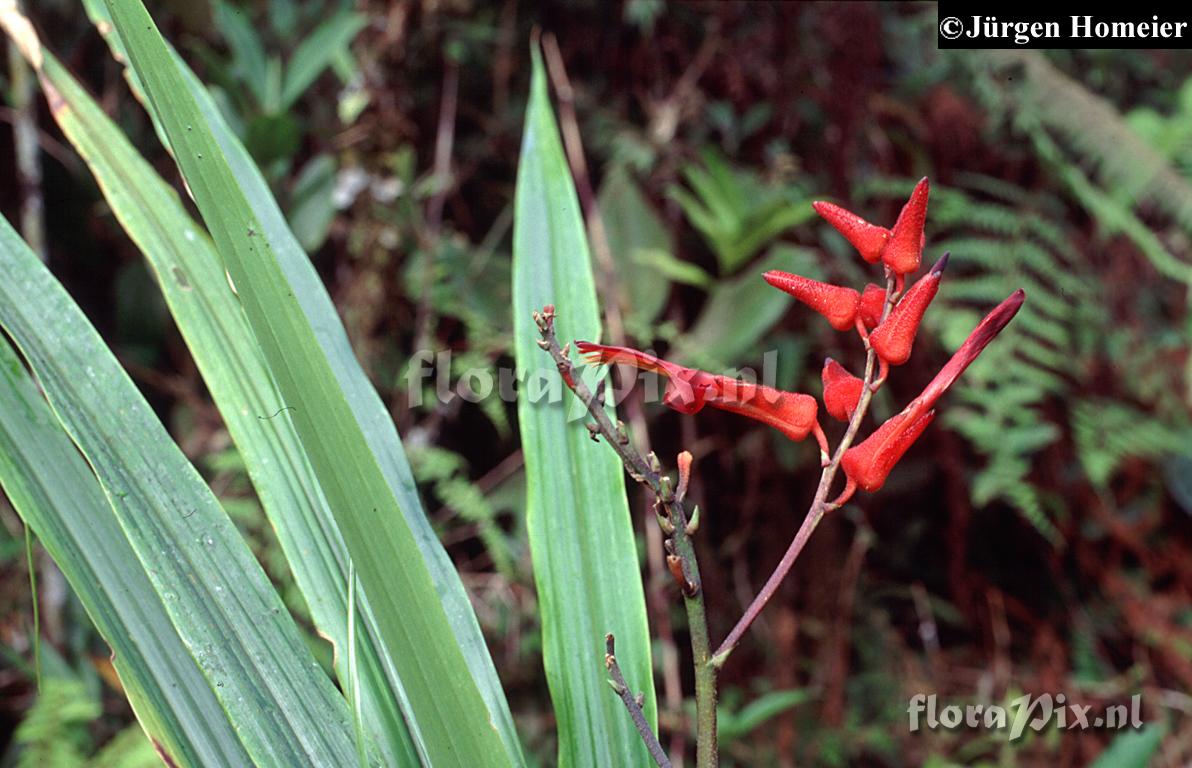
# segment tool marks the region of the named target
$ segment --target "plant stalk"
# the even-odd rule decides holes
[[[665,510],[666,533],[670,538],[679,571],[675,577],[679,581],[689,622],[696,686],[696,765],[700,768],[714,768],[718,763],[716,706],[716,667],[710,654],[709,632],[697,559],[689,528],[693,517],[685,501],[686,483],[681,476],[678,494],[672,490],[669,478],[664,477],[656,457],[651,453],[647,459],[633,447],[621,423],[614,424],[601,402],[583,380],[576,375],[567,350],[560,346],[553,327],[554,307],[548,306],[534,316],[542,336],[539,345],[551,355],[565,383],[585,406],[595,423],[588,426],[594,438],[603,437],[619,456],[628,474],[635,480],[650,489]]]
[[[759,592],[712,657],[711,664],[716,670],[721,667],[776,592],[798,558],[810,537],[826,515],[841,505],[829,503],[827,499],[845,453],[853,443],[872,399],[876,368],[876,355],[866,340],[867,353],[862,393],[845,433],[829,462],[823,469],[815,495],[804,520],[784,555]],[[887,275],[886,299],[881,318],[885,320],[898,297],[894,276]]]

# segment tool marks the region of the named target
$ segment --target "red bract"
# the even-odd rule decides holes
[[[891,271],[898,275],[904,275],[918,270],[924,243],[924,233],[929,194],[929,183],[927,178],[923,178],[915,187],[908,202],[904,205],[892,230],[889,240],[881,254],[881,260]]]
[[[879,325],[886,300],[886,289],[869,282],[863,291],[858,309],[858,315],[866,329],[871,330]]]
[[[922,432],[934,416],[933,406],[961,374],[1008,323],[1020,309],[1025,299],[1025,292],[1020,288],[987,315],[918,397],[906,406],[903,411],[887,420],[864,441],[847,450],[840,465],[847,476],[847,485],[835,503],[840,504],[850,498],[858,487],[867,491],[875,491],[883,485],[891,470]]]
[[[856,214],[832,203],[816,200],[812,205],[815,211],[838,231],[855,247],[866,262],[877,263],[892,233],[888,229],[872,224]]]
[[[848,330],[854,327],[861,296],[855,289],[825,283],[782,271],[769,271],[762,276],[771,285],[791,295],[825,317],[836,330]]]
[[[818,405],[816,399],[806,394],[781,391],[764,385],[747,382],[682,366],[633,349],[576,341],[577,348],[585,357],[586,362],[603,364],[620,363],[661,374],[670,380],[662,402],[685,415],[697,413],[706,405],[752,418],[780,430],[791,440],[800,441],[813,433],[825,455],[828,449],[826,439],[817,421]]]
[[[840,364],[830,357],[825,359],[822,375],[824,404],[829,415],[840,421],[849,421],[858,403],[865,383],[859,378],[850,373]]]
[[[938,291],[940,279],[949,259],[949,254],[945,254],[932,268],[929,273],[916,282],[892,310],[887,318],[869,336],[869,343],[883,364],[896,366],[905,363],[909,359],[920,322],[928,306]]]

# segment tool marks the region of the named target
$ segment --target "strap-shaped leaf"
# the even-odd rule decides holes
[[[274,418],[280,399],[241,307],[228,284],[217,254],[203,227],[192,220],[173,191],[144,160],[89,95],[47,50],[34,63],[56,122],[89,166],[118,220],[146,256],[174,318],[240,452],[317,628],[336,648],[336,670],[342,685],[347,678],[347,551],[290,421]],[[415,765],[419,759],[400,711],[400,680],[387,675],[393,663],[384,657],[373,620],[364,620],[357,641],[358,681],[365,730],[387,765]]]
[[[0,323],[16,344],[41,385],[52,408],[98,478],[111,508],[82,510],[87,516],[114,515],[174,628],[254,764],[347,764],[355,759],[346,704],[314,660],[272,586],[222,508],[73,301],[4,219],[0,221]],[[163,628],[135,626],[134,640]]]
[[[377,456],[384,476],[398,502],[433,580],[472,677],[489,710],[489,719],[499,732],[509,757],[517,766],[525,762],[504,693],[462,581],[424,513],[401,442],[387,410],[354,355],[340,318],[318,275],[290,229],[262,174],[228,125],[203,85],[175,53],[173,58],[248,203],[260,223],[293,293],[315,334],[373,454]],[[127,54],[103,0],[84,0],[87,12],[117,59],[127,63]],[[125,72],[135,93],[143,100],[144,88],[132,67]],[[149,110],[158,134],[169,147],[157,112]]]
[[[95,477],[64,431],[9,343],[0,334],[0,485],[23,520],[30,525],[75,591],[99,631],[112,650],[113,662],[125,691],[143,727],[161,752],[172,756],[179,765],[235,765],[248,763],[251,759],[179,634],[175,632],[161,599],[119,525]]]
[[[543,627],[544,661],[558,723],[560,766],[624,766],[649,764],[650,758],[620,700],[608,688],[604,663],[604,634],[616,634],[619,663],[630,685],[644,693],[647,717],[654,723],[656,710],[643,589],[621,465],[609,447],[593,444],[581,418],[567,419],[573,397],[531,399],[542,382],[561,383],[548,355],[537,346],[538,332],[530,313],[552,303],[558,308],[557,331],[562,341],[599,338],[600,323],[588,248],[577,199],[548,98],[542,62],[536,49],[516,188],[513,279],[515,348],[523,389],[517,402],[527,481],[527,522]]]
[[[343,388],[274,251],[272,237],[257,218],[173,56],[139,0],[108,0],[107,7],[180,167],[231,278],[287,410],[277,417],[291,419],[321,486],[373,608],[381,638],[396,667],[408,698],[411,727],[422,739],[429,761],[437,765],[483,766],[509,764],[512,760],[462,653],[402,505],[382,466],[387,457],[375,454],[349,401],[354,393]]]

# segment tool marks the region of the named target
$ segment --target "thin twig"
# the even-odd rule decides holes
[[[866,341],[867,353],[861,397],[852,415],[846,432],[827,466],[823,469],[816,493],[804,520],[783,557],[743,615],[712,657],[712,665],[718,668],[722,666],[782,583],[813,532],[826,514],[839,507],[839,503],[826,501],[845,453],[853,443],[874,394],[872,385],[875,379],[876,355]],[[883,322],[898,297],[893,276],[887,275],[886,299],[881,318]]]
[[[710,646],[700,573],[691,536],[699,528],[698,508],[689,511],[685,497],[690,468],[690,453],[680,467],[680,482],[677,489],[673,488],[669,479],[663,476],[658,459],[652,452],[645,457],[632,446],[622,424],[614,424],[598,398],[576,373],[566,350],[560,346],[554,330],[555,308],[548,306],[533,315],[542,336],[539,345],[551,355],[565,383],[585,406],[595,423],[588,426],[592,436],[602,436],[621,459],[628,474],[653,492],[659,512],[658,519],[668,535],[668,562],[683,594],[693,655],[696,693],[696,763],[699,768],[713,768],[719,763],[716,736],[716,667],[711,663]]]
[[[659,743],[644,715],[641,702],[630,690],[616,660],[614,635],[610,633],[606,635],[606,647],[605,664],[611,678],[610,683],[613,689],[622,700],[651,756],[656,764],[661,768],[671,768],[672,764]]]

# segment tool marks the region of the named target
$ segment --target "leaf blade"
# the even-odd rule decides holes
[[[232,722],[253,762],[342,762],[355,754],[346,730],[347,706],[314,661],[279,598],[213,494],[177,446],[76,305],[5,221],[0,219],[0,268],[11,280],[0,281],[0,321],[36,375],[62,425],[92,467],[138,559],[208,685]]]
[[[148,260],[172,314],[243,458],[317,628],[338,650],[347,646],[347,553],[333,517],[290,423],[273,416],[280,400],[241,308],[228,286],[219,257],[201,225],[192,220],[173,191],[141,157],[99,107],[49,52],[43,50],[37,70],[57,123],[91,169],[114,214]],[[369,617],[360,645],[363,708],[369,734],[387,764],[415,764],[419,760],[400,711],[400,681],[385,674],[392,662],[383,656],[374,621]],[[336,669],[341,682],[346,679],[346,656],[336,652]]]
[[[575,401],[568,394],[562,403],[533,403],[524,390],[517,401],[527,480],[527,523],[543,623],[544,662],[559,726],[559,764],[565,766],[645,765],[651,760],[620,701],[608,689],[603,666],[604,634],[612,631],[618,638],[618,661],[630,684],[644,693],[644,709],[651,724],[657,720],[643,592],[621,466],[612,451],[592,444],[580,419],[568,421],[566,405]],[[529,313],[550,303],[558,307],[557,329],[562,340],[598,338],[600,326],[587,243],[578,204],[549,103],[542,63],[536,49],[518,174],[514,226],[514,309],[515,349],[522,382],[531,377],[558,383],[557,371],[536,344],[537,330]]]
[[[175,156],[234,283],[252,327],[287,406],[286,418],[292,420],[338,523],[364,589],[373,603],[381,634],[407,691],[410,714],[433,762],[446,765],[498,765],[512,762],[487,703],[472,677],[423,557],[400,496],[413,494],[413,489],[395,490],[383,465],[388,457],[375,453],[350,401],[357,393],[343,386],[272,248],[273,233],[266,231],[236,179],[231,166],[191,92],[185,76],[139,0],[107,0],[108,9],[148,95],[150,108],[159,115]]]

